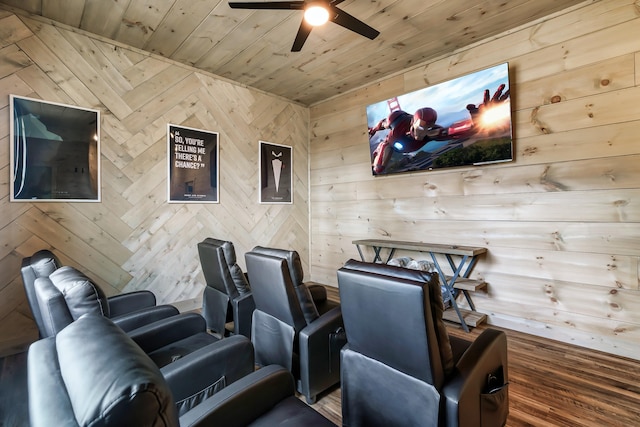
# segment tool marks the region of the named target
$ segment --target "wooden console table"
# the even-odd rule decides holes
[[[486,248],[414,242],[370,239],[351,241],[355,244],[362,261],[366,261],[360,246],[371,246],[375,252],[372,262],[382,262],[386,263],[391,260],[396,250],[402,250],[429,253],[450,300],[452,307],[458,317],[449,315],[450,310],[445,311],[444,319],[460,323],[465,331],[469,331],[468,325],[476,326],[486,320],[486,315],[477,312],[474,305],[469,292],[478,290],[486,286],[486,282],[479,280],[470,279],[469,276],[478,259],[478,256],[486,252]],[[456,290],[461,291],[464,295],[472,311],[460,309],[457,304],[455,296]],[[450,276],[446,276],[435,254],[445,255],[453,274]],[[390,249],[386,261],[382,261],[381,252],[383,248]]]

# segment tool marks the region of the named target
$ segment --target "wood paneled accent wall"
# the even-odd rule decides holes
[[[298,250],[308,271],[309,224],[308,193],[308,159],[309,111],[306,107],[224,80],[149,54],[38,19],[11,14],[0,10],[0,228],[0,353],[10,352],[37,336],[25,298],[19,273],[21,259],[43,248],[50,248],[67,264],[82,269],[110,294],[147,288],[155,293],[160,303],[179,303],[184,310],[199,306],[204,284],[196,247],[196,243],[209,236],[230,240],[235,243],[239,263],[244,267],[244,253],[257,244]],[[9,93],[101,110],[101,135],[102,203],[9,203]],[[220,204],[167,204],[167,123],[220,132]],[[258,204],[258,140],[293,146],[293,205]]]
[[[592,1],[423,65],[408,64],[405,72],[311,107],[311,280],[336,285],[335,270],[348,258],[359,258],[352,239],[383,238],[487,247],[488,253],[475,268],[473,276],[487,280],[488,291],[473,296],[477,309],[488,314],[490,323],[638,359],[640,336],[640,296],[638,270],[640,242],[640,2],[631,0]],[[510,163],[380,177],[371,177],[365,108],[369,104],[504,62],[510,65],[515,160]]]

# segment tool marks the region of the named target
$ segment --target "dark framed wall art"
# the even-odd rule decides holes
[[[172,124],[168,124],[167,131],[168,157],[168,203],[219,203],[219,133],[191,128]]]
[[[292,190],[292,179],[293,175],[292,166],[292,147],[263,141],[259,141],[259,203],[270,204],[289,204],[293,203]]]
[[[10,200],[17,202],[50,201],[98,202],[101,198],[100,173],[100,111],[18,96],[10,94]]]

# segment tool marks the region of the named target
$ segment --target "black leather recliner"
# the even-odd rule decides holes
[[[101,288],[76,268],[69,266],[63,266],[48,275],[36,278],[33,284],[33,293],[36,298],[35,307],[41,318],[39,327],[41,336],[46,337],[56,334],[63,328],[86,312],[93,310],[99,311],[103,315],[110,318],[123,330],[130,331],[153,322],[178,315],[179,311],[175,307],[168,305],[154,306],[115,316],[111,313],[111,304]]]
[[[206,285],[203,295],[203,307],[202,314],[206,320],[209,329],[221,335],[226,335],[230,332],[243,335],[250,338],[252,315],[255,305],[248,278],[236,261],[236,255],[233,243],[213,238],[207,238],[198,243],[198,253]],[[333,308],[336,304],[327,299],[326,289],[318,284],[305,285],[305,290],[309,292],[316,307],[321,314]],[[287,258],[290,265],[301,262],[297,252],[257,246],[251,251],[270,255]],[[301,264],[298,268],[291,268],[292,280],[302,283],[303,277],[296,277],[297,271],[302,272]],[[233,330],[228,332],[224,326],[233,320]]]
[[[291,267],[295,270],[295,277],[302,279],[301,263],[296,251],[288,251],[287,257],[281,257],[263,252],[252,251],[245,254],[246,263],[256,308],[253,314],[252,337],[258,365],[278,364],[287,368],[298,381],[297,386],[299,392],[304,395],[308,403],[314,403],[319,393],[338,383],[340,379],[339,366],[339,351],[344,343],[344,335],[342,331],[342,317],[339,304],[326,300],[326,306],[333,307],[320,315],[308,290],[301,280],[292,280]],[[287,258],[292,260],[290,265]]]
[[[163,426],[167,427],[208,426],[238,427],[252,425],[284,425],[316,427],[327,427],[335,425],[295,397],[293,380],[290,373],[278,366],[270,366],[251,373],[207,399],[180,413],[176,406],[173,388],[167,383],[166,378],[143,351],[107,318],[86,314],[57,335],[32,344],[28,356],[28,385],[30,422],[32,427],[67,426],[71,427],[89,425],[109,427],[136,426]],[[189,383],[193,377],[177,378],[184,383]],[[232,341],[226,338],[220,344]],[[246,341],[245,337],[232,337]]]
[[[107,307],[109,316],[125,330],[132,329],[157,320],[176,315],[180,312],[175,307],[168,305],[157,306],[155,295],[149,291],[143,290],[116,295],[106,298]],[[49,335],[46,331],[45,321],[42,315],[35,292],[35,282],[37,278],[47,277],[62,266],[55,254],[49,250],[44,249],[36,252],[32,256],[23,258],[21,268],[21,274],[28,303],[32,313],[41,338]]]
[[[112,322],[131,338],[163,372],[164,376],[170,384],[181,411],[185,410],[254,370],[254,356],[253,347],[248,337],[236,336],[221,340],[206,332],[205,320],[198,313],[184,313],[143,325],[138,328],[124,330],[119,323]],[[46,277],[38,278],[35,283],[35,291],[44,321],[47,336],[54,337],[86,315],[98,316],[108,318],[108,305],[101,289],[82,273],[70,266],[63,266]],[[100,344],[102,338],[99,334],[92,338]],[[190,378],[188,382],[182,381],[181,377]]]
[[[496,427],[505,425],[508,412],[508,375],[506,335],[502,331],[487,329],[473,342],[449,337],[442,320],[443,307],[438,275],[391,266],[350,260],[337,272],[343,316],[348,343],[341,352],[341,380],[343,425],[351,427],[405,426]]]
[[[193,352],[218,341],[217,337],[207,333],[205,320],[198,313],[184,313],[153,321],[147,319],[143,322],[130,322],[126,315],[123,323],[122,316],[113,319],[109,315],[109,305],[105,296],[100,288],[81,272],[69,265],[59,268],[48,276],[36,279],[34,288],[44,325],[44,337],[53,336],[85,314],[95,314],[109,318],[139,344],[161,368]]]
[[[235,250],[232,242],[211,238],[207,238],[198,244],[198,251],[201,265],[206,284],[203,295],[202,314],[206,321],[209,329],[221,335],[226,335],[225,324],[233,321],[233,333],[243,335],[250,338],[251,330],[251,318],[255,306],[249,284],[246,276],[236,262]]]

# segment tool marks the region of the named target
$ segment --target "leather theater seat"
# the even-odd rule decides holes
[[[252,316],[255,305],[250,283],[247,276],[238,265],[234,246],[232,242],[209,237],[198,243],[198,252],[202,270],[206,285],[203,295],[202,313],[206,320],[209,329],[221,335],[226,335],[230,332],[250,337]],[[327,299],[326,289],[319,285],[311,284],[305,286],[320,314],[328,311],[337,305]],[[257,246],[251,251],[269,255],[288,258],[289,264],[300,262],[298,254],[293,251]],[[301,265],[299,268],[291,268],[293,282],[302,282],[302,278],[294,275],[302,271]],[[225,327],[229,322],[233,322],[233,331],[227,331]]]
[[[252,337],[258,365],[278,364],[287,368],[297,380],[297,390],[304,395],[308,403],[314,403],[319,394],[340,381],[339,352],[344,342],[342,317],[339,305],[331,301],[325,301],[323,305],[330,308],[322,313],[317,308],[309,290],[302,281],[303,274],[298,254],[294,251],[267,250],[251,251],[245,254],[246,263],[256,308],[253,314]],[[286,256],[277,256],[282,252],[286,252]]]
[[[207,238],[198,243],[198,253],[206,285],[203,295],[202,315],[206,320],[208,329],[222,335],[226,335],[225,324],[233,321],[233,334],[240,334],[250,338],[252,314],[255,306],[248,280],[245,274],[237,264],[235,250],[232,242],[211,238]]]
[[[111,316],[111,304],[101,288],[85,275],[74,267],[63,265],[48,275],[35,278],[33,285],[33,293],[36,301],[35,305],[36,311],[40,313],[40,322],[41,336],[46,337],[54,335],[83,314],[89,311],[95,311],[111,319],[123,330],[130,331],[154,322],[178,315],[179,311],[174,306],[154,306],[137,310],[117,316]]]
[[[155,295],[149,291],[143,290],[106,297],[106,308],[109,316],[125,330],[131,330],[149,323],[179,314],[178,309],[170,305],[163,305],[157,306]],[[21,268],[21,275],[28,303],[35,321],[41,338],[49,335],[38,302],[35,289],[35,281],[39,278],[45,278],[62,266],[55,254],[48,249],[36,251],[32,256],[23,258]]]
[[[170,384],[176,400],[182,409],[191,407],[195,403],[215,393],[231,383],[253,371],[255,366],[253,346],[247,337],[237,336],[222,340],[206,332],[205,320],[198,313],[184,313],[159,320],[125,332],[113,319],[109,319],[133,340],[162,371],[166,379]],[[47,337],[55,337],[86,315],[90,315],[108,318],[108,305],[102,290],[81,272],[69,266],[59,268],[48,276],[36,279],[34,288],[45,325],[45,329]],[[102,339],[101,335],[94,335],[93,340],[100,346]]]
[[[295,397],[293,380],[289,372],[279,366],[270,366],[251,373],[212,396],[180,414],[175,402],[172,389],[151,359],[125,334],[108,319],[101,316],[85,315],[53,337],[41,340],[31,345],[28,356],[28,385],[30,424],[34,427],[67,426],[139,427],[148,426],[181,427],[196,426],[223,426],[228,427],[289,425],[293,426],[326,427],[335,425]]]
[[[376,427],[391,426],[432,426],[497,427],[505,424],[508,412],[508,375],[506,335],[501,331],[486,328],[474,342],[449,337],[442,319],[443,307],[441,292],[437,274],[380,264],[367,263],[350,260],[337,273],[345,328],[348,343],[341,352],[343,425]]]
[[[80,271],[70,266],[65,266],[59,268],[48,276],[36,279],[34,288],[38,303],[44,322],[44,336],[53,336],[85,314],[95,314],[109,318],[109,305],[102,289]],[[207,333],[205,320],[198,313],[182,313],[158,320],[143,322],[142,326],[134,328],[123,328],[118,318],[111,318],[112,321],[138,343],[160,367],[164,366],[184,356],[208,345],[219,341],[219,338]],[[129,322],[124,326],[130,326]]]

